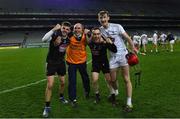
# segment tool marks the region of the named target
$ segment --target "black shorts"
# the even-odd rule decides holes
[[[102,62],[92,62],[92,71],[90,72],[95,72],[100,73],[101,70],[105,75],[105,73],[109,73],[110,71],[109,65],[109,61],[107,60],[106,60]]]
[[[49,76],[55,75],[56,72],[58,75],[64,76],[66,73],[66,68],[65,61],[62,62],[57,64],[49,63],[47,63],[47,70],[46,75]]]

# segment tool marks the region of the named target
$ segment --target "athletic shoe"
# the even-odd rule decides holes
[[[111,102],[112,102],[112,96],[110,94],[108,97],[108,101]]]
[[[47,118],[49,115],[51,107],[45,107],[43,113],[43,117]]]
[[[60,97],[59,99],[63,104],[67,104],[68,102],[64,97]]]
[[[119,102],[118,104],[117,100],[112,100],[112,102],[111,102],[113,107],[118,107],[119,106]]]
[[[96,97],[94,101],[94,104],[98,104],[100,101],[100,97]]]
[[[88,99],[89,99],[90,95],[89,97],[89,92],[85,92],[85,98]]]
[[[132,112],[133,108],[133,105],[126,105],[124,109],[125,112]]]
[[[71,100],[71,106],[74,108],[78,107],[77,106],[77,100],[75,98],[72,102]]]

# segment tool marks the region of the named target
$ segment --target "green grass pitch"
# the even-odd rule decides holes
[[[154,117],[171,117],[175,118],[180,117],[180,48],[180,44],[176,44],[175,49],[173,53],[164,51],[160,51],[159,53],[149,53],[145,56],[139,55],[142,72],[141,85],[136,88],[135,89],[134,84],[133,67],[131,70],[131,78],[133,85],[133,100],[134,110],[130,113],[126,113],[122,111],[122,106],[125,104],[126,100],[124,84],[120,74],[118,75],[119,87],[119,94],[117,98],[120,105],[117,107],[112,107],[111,103],[107,102],[107,97],[109,94],[103,75],[101,73],[99,81],[100,87],[101,100],[100,104],[96,105],[93,104],[93,91],[91,87],[91,98],[88,100],[86,100],[83,94],[82,81],[78,74],[77,81],[78,79],[77,88],[78,106],[76,109],[72,108],[69,104],[65,105],[59,102],[58,97],[58,86],[59,82],[56,77],[53,92],[51,104],[52,110],[50,117],[55,118],[79,118],[77,117],[86,118],[108,118],[139,117],[143,118]],[[44,105],[44,93],[46,85],[45,74],[45,60],[47,53],[47,48],[31,48],[27,49],[6,49],[0,50],[0,118],[4,117],[27,118],[38,118],[42,117],[42,113]],[[91,77],[91,62],[88,65],[88,72]],[[66,81],[65,97],[68,98],[67,89],[67,85],[68,81]],[[90,53],[88,53],[88,62],[90,59]],[[31,84],[38,81],[41,81],[35,84]],[[19,89],[16,87],[21,87]]]

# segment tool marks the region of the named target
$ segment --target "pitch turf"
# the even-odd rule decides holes
[[[96,105],[93,104],[93,92],[91,89],[91,98],[88,100],[86,100],[83,94],[82,81],[79,75],[77,79],[78,81],[77,85],[78,107],[75,109],[68,105],[61,104],[58,99],[58,79],[55,80],[55,84],[53,90],[52,103],[51,101],[52,112],[50,117],[62,118],[67,117],[82,117],[97,118],[101,117],[110,118],[137,117],[180,117],[180,48],[180,44],[176,44],[174,53],[164,51],[157,53],[149,53],[145,56],[139,56],[142,72],[141,85],[134,89],[134,71],[135,70],[131,69],[131,79],[133,83],[133,97],[134,111],[130,113],[126,113],[122,111],[122,107],[125,103],[125,90],[123,81],[120,75],[118,75],[119,84],[119,94],[117,98],[120,106],[114,107],[107,101],[107,97],[109,93],[105,82],[102,74],[101,73],[99,83],[100,87],[101,100],[100,104]],[[6,49],[0,50],[0,117],[32,118],[30,117],[38,118],[42,117],[42,113],[44,105],[44,93],[46,85],[45,74],[45,60],[47,52],[46,48],[32,48],[28,49]],[[91,62],[88,65],[88,69],[89,75],[91,72]],[[66,87],[65,96],[67,99],[67,82]],[[90,53],[89,56],[88,60],[90,60]],[[19,87],[19,89],[13,89]],[[38,82],[35,84],[31,83]]]

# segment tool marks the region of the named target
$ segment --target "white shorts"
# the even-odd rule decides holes
[[[122,66],[127,66],[128,65],[126,57],[125,57],[128,52],[125,48],[124,50],[121,51],[121,54],[117,54],[113,56],[111,56],[109,61],[110,69],[118,68]]]
[[[142,40],[142,44],[145,45],[143,44],[147,44],[147,40]]]
[[[175,42],[175,40],[171,40],[170,43],[170,44],[174,44]]]
[[[133,44],[136,45],[139,43],[137,41],[133,41]]]
[[[152,41],[154,45],[157,45],[157,40],[154,40]]]

